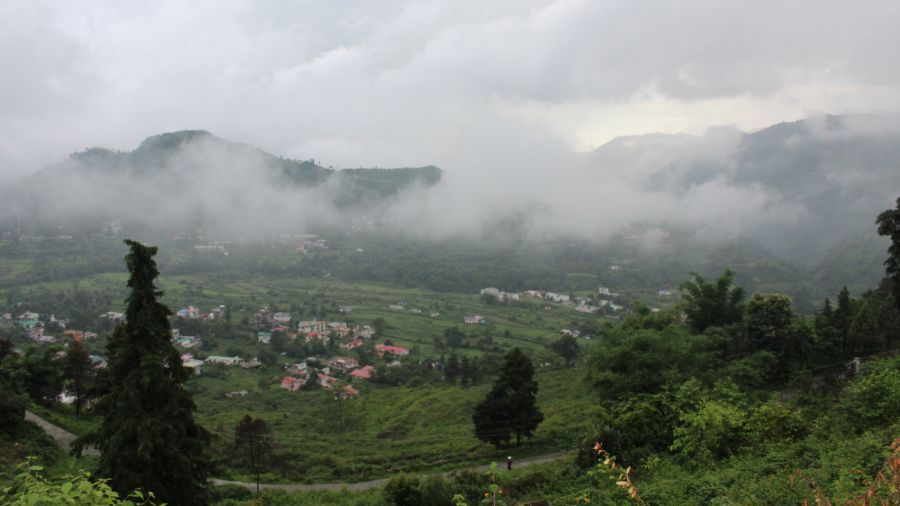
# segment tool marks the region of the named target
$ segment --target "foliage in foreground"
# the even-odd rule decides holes
[[[20,472],[15,478],[12,485],[0,488],[0,502],[5,505],[14,506],[55,506],[65,504],[84,506],[134,506],[143,505],[150,506],[155,504],[153,494],[149,492],[146,496],[138,489],[124,496],[113,490],[105,480],[92,481],[90,473],[86,473],[63,477],[62,481],[49,481],[43,474],[44,468],[35,463],[35,459],[30,458],[17,467]]]

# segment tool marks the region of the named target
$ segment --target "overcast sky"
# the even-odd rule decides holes
[[[436,164],[450,171],[526,160],[552,168],[555,153],[590,150],[619,135],[659,132],[701,133],[711,126],[727,124],[748,130],[817,113],[900,111],[900,1],[578,1],[316,1],[99,1],[57,2],[0,0],[0,176],[25,174],[91,145],[131,151],[145,136],[179,129],[206,129],[222,137],[255,145],[277,154],[339,166],[404,166]]]

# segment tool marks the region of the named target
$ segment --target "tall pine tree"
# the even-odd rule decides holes
[[[157,300],[163,295],[153,284],[159,273],[153,258],[158,249],[126,239],[131,251],[125,258],[130,275],[128,286],[131,290],[126,302],[125,322],[108,349],[108,392],[97,401],[96,409],[103,417],[102,426],[85,441],[96,444],[101,454],[97,476],[109,478],[113,489],[125,494],[137,488],[153,492],[157,499],[173,505],[201,505],[207,503],[208,433],[194,421],[193,413],[197,407],[183,385],[191,375],[182,365],[180,356],[170,339],[169,309]]]

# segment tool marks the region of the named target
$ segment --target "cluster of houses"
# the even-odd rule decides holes
[[[293,321],[291,313],[273,312],[266,308],[256,311],[257,339],[260,343],[269,344],[274,332],[282,332],[289,340],[302,339],[308,343],[318,341],[328,345],[333,340],[340,341],[339,347],[344,351],[351,351],[362,346],[376,335],[376,329],[369,325],[349,325],[342,321],[306,320]],[[340,380],[337,376],[342,376],[351,381],[364,381],[369,379],[374,371],[374,366],[360,364],[357,359],[346,356],[337,356],[327,359],[316,359],[316,368],[304,362],[288,365],[280,387],[289,391],[297,391],[311,381],[323,388],[340,390],[343,394],[354,396],[359,394],[358,390]],[[373,351],[381,358],[387,360],[387,367],[400,365],[399,358],[410,354],[409,349],[385,344],[376,344]],[[345,315],[353,310],[351,306],[340,306]]]
[[[317,341],[327,345],[332,339],[342,339],[350,337],[352,339],[368,339],[375,335],[375,329],[368,325],[350,327],[345,322],[339,321],[328,322],[323,320],[301,320],[291,324],[292,317],[290,313],[282,312],[271,312],[266,308],[256,311],[257,340],[265,345],[270,343],[273,332],[281,332],[292,341],[302,337],[306,343]]]
[[[4,313],[0,316],[0,320],[19,326],[24,330],[29,339],[37,343],[51,344],[57,342],[57,337],[45,333],[46,326],[39,313],[30,311],[27,311],[15,316],[11,313]],[[58,319],[52,313],[46,321],[50,323],[54,323],[63,329],[63,335],[77,341],[89,340],[97,338],[97,334],[90,331],[81,330],[66,328],[69,322],[65,319]]]
[[[357,359],[345,356],[336,356],[325,361],[317,360],[321,367],[312,367],[306,361],[286,366],[286,374],[282,379],[281,388],[290,391],[295,391],[299,390],[310,381],[314,381],[320,387],[333,390],[337,388],[341,393],[355,397],[359,395],[359,391],[351,386],[345,384],[336,376],[341,376],[350,381],[364,381],[371,378],[375,369],[373,365],[361,365]],[[383,344],[376,344],[374,350],[379,357],[384,358],[392,356],[396,358],[387,363],[387,367],[394,367],[401,364],[397,358],[409,355],[409,350],[405,348]]]

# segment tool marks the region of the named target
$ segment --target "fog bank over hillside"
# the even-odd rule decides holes
[[[892,205],[900,190],[900,115],[856,115],[852,116],[819,116],[796,122],[779,124],[753,133],[743,133],[731,127],[715,127],[702,136],[656,134],[618,138],[592,152],[581,155],[567,152],[550,161],[538,158],[493,170],[484,170],[485,177],[463,177],[449,169],[444,182],[426,194],[408,194],[390,208],[392,218],[405,229],[438,236],[453,233],[481,233],[486,225],[523,221],[529,236],[566,235],[602,240],[629,224],[644,222],[691,226],[701,238],[713,240],[743,237],[757,240],[774,252],[791,259],[811,261],[843,239],[873,234],[876,213]],[[514,156],[524,159],[530,148],[524,145]]]
[[[480,146],[459,152],[454,167],[386,170],[334,170],[310,161],[287,160],[246,145],[230,142],[201,131],[185,131],[148,138],[133,152],[115,152],[97,148],[87,150],[8,187],[4,207],[5,223],[71,224],[114,220],[175,233],[199,229],[219,238],[257,238],[327,229],[387,231],[422,238],[487,238],[500,235],[535,240],[565,236],[602,242],[635,222],[692,229],[700,240],[752,239],[786,258],[811,262],[843,239],[871,234],[874,215],[894,202],[900,187],[900,116],[821,116],[777,125],[750,134],[728,127],[713,128],[702,136],[658,134],[618,138],[591,153],[579,154],[553,143],[536,142],[503,145],[505,152]],[[665,242],[648,236],[647,247]]]

